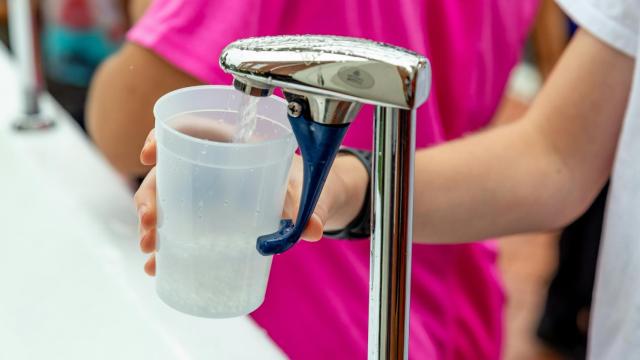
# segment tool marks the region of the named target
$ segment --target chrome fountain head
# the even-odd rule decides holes
[[[264,97],[272,95],[274,88],[262,83],[257,83],[248,79],[241,80],[237,78],[234,78],[233,85],[235,89],[247,95],[259,97]]]
[[[258,252],[267,255],[284,252],[296,243],[312,214],[326,177],[348,127],[357,114],[362,104],[376,105],[374,168],[372,172],[372,228],[369,358],[406,358],[407,353],[409,273],[410,267],[410,246],[412,226],[413,162],[415,146],[415,110],[428,98],[431,76],[429,62],[425,57],[404,49],[372,41],[343,37],[307,35],[303,36],[281,36],[243,39],[230,44],[223,51],[220,57],[220,66],[234,77],[234,87],[243,93],[255,96],[269,96],[275,87],[280,87],[289,103],[288,116],[302,154],[304,166],[304,178],[300,209],[294,226],[293,220],[283,220],[278,232],[259,237],[257,243]]]
[[[274,87],[280,87],[286,92],[335,100],[346,101],[405,109],[415,109],[427,99],[430,86],[430,69],[428,60],[424,57],[408,50],[381,43],[361,39],[333,36],[299,35],[297,36],[280,36],[244,39],[230,44],[224,49],[220,58],[220,66],[235,77],[234,86],[239,90],[249,95],[265,96],[271,93]]]

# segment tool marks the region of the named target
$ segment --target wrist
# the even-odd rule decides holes
[[[325,226],[325,230],[329,231],[343,228],[350,224],[360,212],[363,206],[368,190],[369,174],[363,163],[356,156],[349,154],[339,154],[335,159],[332,170],[335,174],[336,180],[340,185],[340,191],[336,192],[329,218]]]

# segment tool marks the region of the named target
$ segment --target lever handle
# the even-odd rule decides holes
[[[284,252],[291,248],[299,239],[310,218],[313,213],[327,176],[350,123],[335,125],[330,125],[318,123],[306,118],[303,113],[298,117],[287,115],[301,152],[303,163],[303,184],[298,215],[294,225],[292,219],[283,219],[277,232],[257,237],[257,251],[263,255],[272,255]]]

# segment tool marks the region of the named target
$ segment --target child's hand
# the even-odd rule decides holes
[[[156,195],[156,169],[154,166],[147,175],[135,195],[134,199],[136,206],[139,220],[140,242],[140,248],[145,253],[151,253],[155,251],[156,245],[156,224],[157,218]],[[156,159],[156,141],[153,129],[148,135],[140,155],[140,160],[143,165],[155,165]],[[145,272],[151,276],[155,275],[155,256],[153,253],[144,266]]]
[[[352,156],[339,156],[335,161],[325,184],[324,189],[319,199],[314,212],[301,237],[308,241],[317,241],[321,239],[325,228],[329,230],[342,228],[351,222],[362,206],[367,189],[368,175],[366,170],[359,160]],[[145,253],[154,253],[156,246],[156,225],[157,215],[156,192],[156,171],[155,166],[147,175],[134,197],[140,224],[140,248]],[[297,154],[293,159],[283,213],[283,218],[290,218],[295,220],[298,210],[303,177],[302,160]],[[140,161],[145,165],[156,165],[156,141],[153,130],[149,134],[140,155]],[[155,255],[152,254],[144,268],[148,275],[155,275]]]

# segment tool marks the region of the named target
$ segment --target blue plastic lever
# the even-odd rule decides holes
[[[295,225],[291,219],[283,219],[277,232],[257,237],[257,251],[263,255],[274,255],[288,250],[298,241],[314,210],[329,171],[348,128],[349,124],[332,125],[320,124],[306,118],[303,115],[297,118],[288,116],[294,134],[296,138],[302,155],[304,178],[299,210]]]

